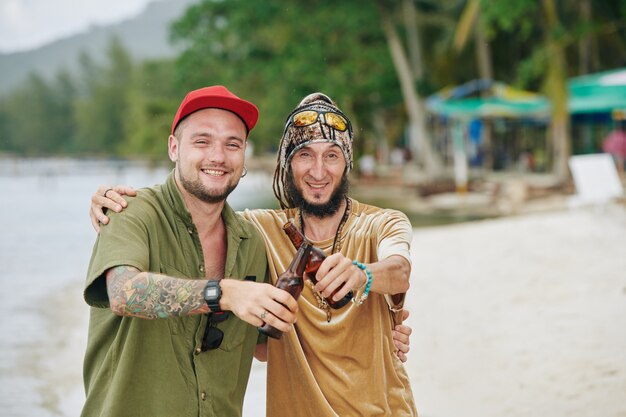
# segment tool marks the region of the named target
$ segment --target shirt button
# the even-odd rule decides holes
[[[198,354],[202,353],[202,349],[199,347],[195,349],[194,353],[197,355],[200,355]]]
[[[206,394],[207,393],[203,392],[201,394],[201,400],[204,401],[206,400]]]
[[[199,271],[203,273],[204,273],[204,266],[202,265],[199,266]]]
[[[193,229],[191,227],[187,227],[189,228],[187,229],[189,233],[189,234],[193,234]]]

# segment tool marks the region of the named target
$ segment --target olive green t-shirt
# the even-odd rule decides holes
[[[110,213],[110,223],[102,229],[95,244],[88,272],[84,294],[86,302],[91,306],[88,341],[84,364],[84,378],[86,402],[81,416],[133,417],[240,416],[254,351],[258,336],[257,329],[232,315],[218,326],[225,334],[219,349],[199,353],[207,319],[206,314],[153,320],[117,316],[110,309],[106,290],[105,271],[115,266],[126,265],[179,278],[205,279],[203,253],[196,229],[171,173],[164,184],[140,190],[137,197],[129,199],[129,206],[122,214]],[[226,204],[222,213],[226,228],[228,245],[224,276],[236,279],[252,277],[258,282],[266,281],[267,264],[263,240],[253,226],[238,215]]]

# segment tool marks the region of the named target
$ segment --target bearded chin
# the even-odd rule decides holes
[[[179,179],[184,189],[192,195],[204,202],[213,204],[223,202],[232,192],[238,184],[230,185],[219,192],[212,192],[205,187],[200,180],[194,181],[186,179],[179,168]]]
[[[293,207],[298,208],[305,214],[311,215],[315,217],[322,218],[334,215],[339,209],[349,190],[349,181],[347,175],[344,174],[340,183],[336,188],[327,202],[322,204],[315,204],[307,201],[304,197],[302,192],[297,187],[294,181],[292,172],[290,170],[287,176],[285,190],[287,198],[293,205]]]

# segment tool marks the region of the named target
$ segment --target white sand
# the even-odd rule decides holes
[[[420,417],[535,417],[626,417],[626,207],[611,206],[601,210],[582,210],[533,215],[428,229],[416,229],[412,250],[414,271],[407,305],[412,313],[408,323],[414,328],[408,366]],[[46,415],[79,416],[83,398],[80,375],[86,338],[86,307],[81,301],[80,282],[53,301],[64,309],[41,309],[56,326],[49,326],[50,333],[36,349],[38,358],[31,369],[40,398],[21,410],[23,416]],[[248,396],[248,416],[262,415],[263,387],[263,368],[256,364]]]
[[[534,215],[429,229],[416,229],[413,244],[413,275],[408,300],[411,316],[408,321],[414,330],[408,367],[420,417],[504,417],[528,416],[609,417],[626,416],[626,209],[623,205],[610,207]]]

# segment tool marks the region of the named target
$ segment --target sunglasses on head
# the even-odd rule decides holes
[[[223,340],[224,334],[222,330],[216,327],[218,323],[222,322],[228,318],[228,312],[221,312],[217,313],[211,313],[207,314],[208,319],[201,345],[201,351],[204,352],[211,350],[217,349],[221,344]]]
[[[302,110],[292,115],[288,121],[287,126],[291,125],[298,127],[303,127],[311,125],[319,121],[321,116],[323,115],[323,123],[338,131],[343,132],[351,128],[349,121],[342,115],[336,112],[331,111]]]

